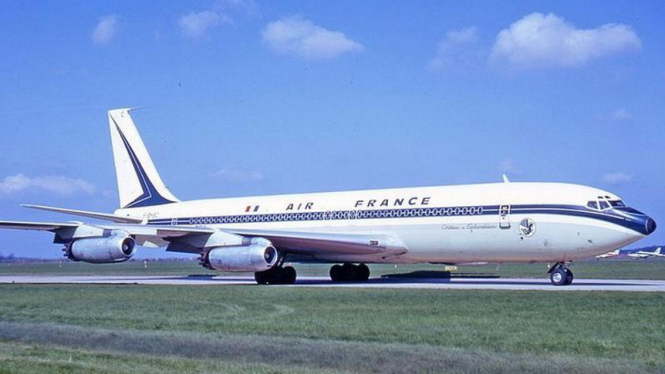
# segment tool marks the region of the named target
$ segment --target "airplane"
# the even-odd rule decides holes
[[[633,258],[640,259],[644,259],[652,257],[665,257],[665,254],[661,253],[662,247],[658,247],[655,251],[652,252],[648,251],[639,251],[635,253],[631,253],[627,255]]]
[[[253,272],[257,284],[293,284],[297,277],[295,268],[284,263],[332,263],[329,274],[333,282],[367,281],[370,275],[368,264],[401,264],[424,263],[452,265],[474,263],[551,263],[548,273],[553,286],[572,284],[573,274],[568,265],[573,261],[590,257],[620,248],[648,236],[656,230],[656,222],[644,213],[627,206],[617,195],[598,189],[579,185],[558,183],[512,183],[505,176],[502,183],[245,197],[187,201],[179,201],[165,186],[140,136],[128,108],[109,110],[108,117],[119,196],[120,207],[111,214],[37,205],[26,205],[31,208],[108,221],[109,223],[0,221],[0,228],[48,231],[54,233],[54,243],[64,245],[64,254],[69,260],[93,263],[110,263],[126,261],[135,254],[137,245],[147,247],[166,247],[166,251],[198,254],[200,264],[209,269],[231,272]]]
[[[616,249],[616,250],[599,255],[595,256],[596,258],[597,259],[612,258],[620,256],[620,249]]]

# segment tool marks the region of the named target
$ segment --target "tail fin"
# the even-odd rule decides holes
[[[115,109],[108,112],[109,122],[120,202],[121,208],[131,208],[165,204],[179,201],[165,186],[157,171],[129,113],[131,109]]]

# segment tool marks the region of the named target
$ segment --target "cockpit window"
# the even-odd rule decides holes
[[[613,208],[611,207],[625,208],[627,207],[625,203],[621,200],[611,200],[605,196],[598,196],[598,200],[592,200],[588,201],[586,206],[591,209],[601,211],[607,210]]]

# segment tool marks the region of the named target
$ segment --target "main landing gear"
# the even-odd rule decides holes
[[[367,281],[370,274],[370,270],[367,265],[363,264],[355,265],[348,263],[343,264],[345,265],[335,265],[331,267],[330,272],[330,277],[333,282],[354,281]]]
[[[266,271],[260,272],[255,272],[255,279],[257,283],[262,285],[271,284],[271,285],[278,284],[294,284],[297,277],[297,273],[295,269],[291,266],[281,267],[283,266],[275,266],[270,269]]]
[[[550,279],[553,285],[557,286],[568,285],[572,283],[574,277],[572,271],[566,267],[565,263],[557,263],[553,266],[552,266],[548,272],[550,275]]]
[[[296,280],[297,276],[296,270],[291,266],[283,266],[284,260],[280,259],[277,264],[268,270],[254,273],[256,282],[261,285],[294,284]],[[370,270],[368,266],[364,264],[354,265],[346,262],[345,264],[332,266],[330,270],[330,277],[333,282],[347,282],[352,281],[359,282],[368,281],[370,274]]]
[[[285,257],[281,257],[278,261],[273,267],[268,270],[260,272],[255,272],[255,279],[257,284],[264,285],[269,284],[273,285],[278,284],[294,284],[297,278],[297,274],[296,269],[291,266],[283,266],[285,261]]]

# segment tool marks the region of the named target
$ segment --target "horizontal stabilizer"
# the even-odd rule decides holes
[[[141,223],[144,219],[133,217],[127,217],[119,216],[112,214],[93,212],[70,209],[61,208],[37,205],[24,204],[20,206],[29,208],[54,212],[97,219],[119,223]]]

